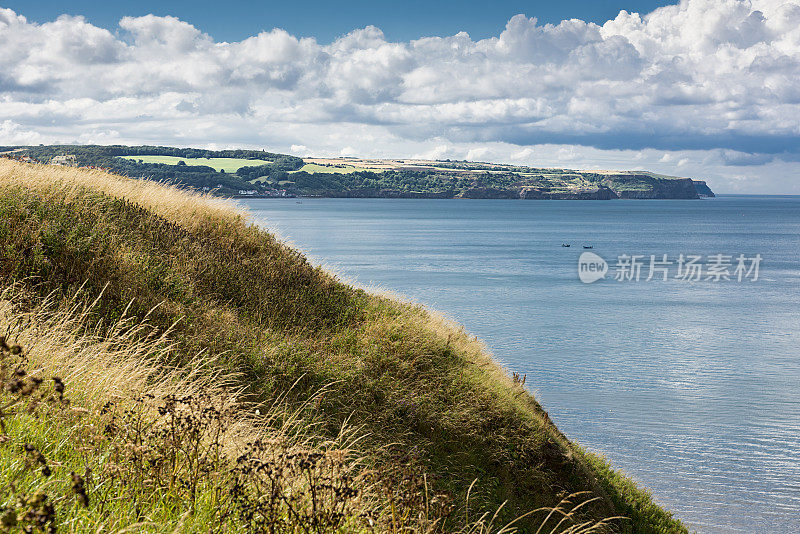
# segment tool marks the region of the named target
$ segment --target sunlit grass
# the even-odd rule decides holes
[[[0,473],[7,484],[0,492],[2,528],[36,532],[303,532],[457,532],[467,534],[513,533],[518,522],[529,516],[549,532],[595,533],[623,518],[584,520],[579,511],[593,500],[587,493],[567,496],[555,508],[540,508],[504,525],[497,514],[475,510],[475,517],[451,518],[452,507],[444,494],[431,495],[427,482],[412,469],[387,476],[369,468],[368,459],[352,454],[360,436],[357,429],[343,426],[333,440],[318,436],[315,423],[280,399],[262,411],[239,400],[235,377],[207,372],[206,358],[201,357],[187,367],[172,370],[161,363],[173,349],[166,335],[148,335],[153,326],[123,317],[101,335],[91,329],[92,305],[81,304],[81,294],[60,302],[47,298],[35,309],[23,312],[24,289],[13,285],[0,294],[0,328],[7,334],[0,339],[0,424]],[[50,390],[50,380],[62,389]]]
[[[182,161],[188,166],[206,166],[211,167],[218,171],[222,171],[228,173],[235,173],[240,167],[265,165],[272,162],[268,160],[258,159],[226,158],[186,158],[174,156],[156,155],[134,155],[130,156],[116,156],[118,157],[134,161],[140,161],[144,163],[175,165]]]
[[[188,228],[194,228],[207,224],[235,223],[244,219],[244,212],[231,201],[210,195],[197,194],[175,187],[146,180],[131,179],[99,170],[83,169],[46,165],[22,164],[0,157],[0,188],[20,187],[39,195],[42,199],[60,202],[69,202],[89,191],[94,191],[119,199],[124,199],[148,209],[155,210],[163,217]]]
[[[299,169],[294,171],[290,171],[290,174],[298,172],[316,173],[339,174],[349,174],[361,170],[370,170],[368,169],[356,168],[356,167],[344,164],[340,165],[323,165],[311,163],[306,163]]]

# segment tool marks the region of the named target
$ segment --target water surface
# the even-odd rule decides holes
[[[273,199],[244,201],[259,224],[275,230],[318,262],[363,285],[373,284],[395,291],[448,314],[485,341],[495,355],[508,369],[527,375],[527,383],[562,431],[570,438],[607,457],[610,462],[653,491],[655,498],[698,532],[800,532],[800,197],[723,197],[708,200],[532,201],[495,200]],[[613,281],[614,264],[622,253],[675,258],[680,254],[763,256],[758,281]],[[577,261],[585,244],[612,265],[607,279],[588,285],[577,280]]]

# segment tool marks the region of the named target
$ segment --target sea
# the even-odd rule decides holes
[[[348,282],[379,290],[388,290],[443,313],[480,338],[503,366],[526,377],[526,384],[567,437],[600,455],[651,492],[657,502],[675,513],[693,531],[712,533],[800,532],[800,196],[719,196],[713,199],[572,201],[379,199],[251,199],[239,201],[249,209],[254,222],[272,231]]]

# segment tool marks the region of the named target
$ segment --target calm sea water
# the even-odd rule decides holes
[[[800,532],[800,201],[800,197],[725,197],[695,201],[563,201],[324,199],[243,200],[259,224],[268,227],[347,279],[395,291],[450,315],[483,340],[507,368],[527,375],[527,384],[567,436],[607,458],[614,465],[653,491],[654,498],[699,532]],[[762,255],[758,281],[614,281],[613,276],[619,254],[657,255],[675,259],[681,254]],[[577,262],[585,244],[611,264],[608,277],[589,286],[578,281]]]

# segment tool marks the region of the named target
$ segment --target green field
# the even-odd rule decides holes
[[[337,167],[317,164],[308,163],[303,165],[303,167],[295,171],[290,171],[290,173],[298,172],[317,173],[344,174],[349,174],[361,170],[370,170],[368,169],[360,169],[349,165],[335,166]]]
[[[189,166],[206,166],[211,167],[218,171],[222,170],[227,173],[235,173],[240,167],[262,165],[272,163],[268,160],[254,159],[224,158],[184,158],[172,156],[150,155],[137,155],[135,156],[118,156],[118,157],[135,161],[140,161],[147,163],[177,165],[179,161],[183,161]]]

